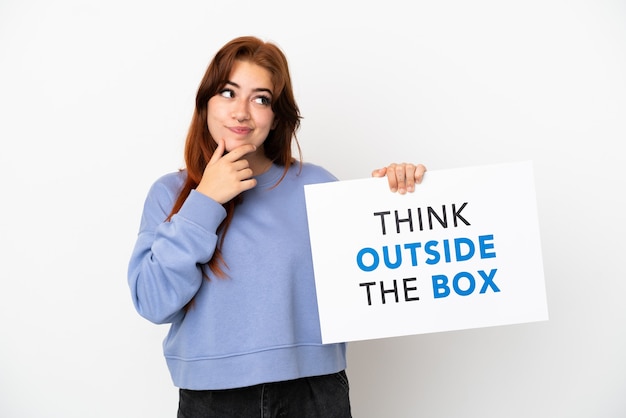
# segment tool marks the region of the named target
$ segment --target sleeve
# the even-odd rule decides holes
[[[151,188],[145,201],[139,232],[128,266],[128,281],[134,305],[139,314],[150,321],[158,324],[174,322],[184,315],[183,308],[196,294],[202,283],[202,266],[211,259],[217,243],[217,228],[226,216],[226,212],[222,205],[193,189],[177,214],[172,217],[170,221],[165,221],[176,197],[176,191],[165,183],[157,181]]]

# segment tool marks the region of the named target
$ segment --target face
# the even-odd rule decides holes
[[[224,139],[227,152],[239,146],[245,144],[253,144],[257,146],[257,154],[262,155],[262,146],[270,131],[275,125],[275,118],[271,107],[273,86],[270,72],[258,65],[243,61],[237,61],[232,69],[229,79],[220,92],[212,97],[208,102],[207,122],[209,131],[215,140]]]

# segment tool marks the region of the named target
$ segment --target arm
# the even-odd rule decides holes
[[[128,266],[128,280],[134,305],[140,315],[155,323],[171,323],[184,314],[182,309],[198,291],[203,279],[201,266],[209,261],[213,254],[217,241],[216,230],[226,215],[222,205],[196,191],[192,191],[180,210],[169,222],[165,221],[177,193],[177,187],[158,181],[151,189],[145,202],[139,234]]]
[[[390,190],[404,195],[407,192],[413,192],[415,189],[415,184],[420,184],[427,169],[423,164],[416,164],[404,163],[400,164],[392,163],[389,166],[377,169],[372,172],[372,177],[382,177],[386,175],[388,179]]]
[[[254,187],[256,183],[248,162],[244,157],[257,149],[252,145],[241,145],[225,155],[225,141],[221,140],[206,167],[201,180],[196,189],[192,190],[178,213],[173,216],[169,222],[165,221],[181,187],[170,177],[166,177],[153,186],[145,202],[140,231],[129,265],[128,279],[135,308],[144,317],[155,323],[174,322],[185,313],[183,309],[199,290],[204,277],[203,267],[213,256],[218,240],[217,229],[226,216],[223,204],[244,191]]]

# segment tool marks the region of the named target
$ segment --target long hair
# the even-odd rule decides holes
[[[264,153],[273,163],[285,167],[280,182],[296,159],[292,155],[292,140],[301,156],[296,134],[300,124],[301,116],[293,94],[290,74],[286,57],[276,45],[251,36],[234,38],[222,47],[216,54],[210,63],[201,81],[196,97],[195,108],[186,140],[184,154],[187,173],[186,180],[169,215],[168,220],[179,211],[191,191],[198,186],[206,166],[218,145],[208,130],[207,121],[208,101],[224,87],[236,61],[244,61],[261,66],[270,72],[273,85],[273,98],[271,106],[274,113],[276,125],[264,142]],[[218,278],[227,276],[222,267],[225,263],[221,251],[226,232],[232,220],[236,205],[242,200],[240,195],[223,205],[228,214],[218,229],[219,239],[212,258],[207,265]]]

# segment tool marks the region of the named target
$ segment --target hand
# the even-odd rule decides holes
[[[397,192],[404,195],[407,192],[413,192],[415,189],[415,184],[420,184],[426,171],[427,171],[425,166],[421,164],[416,164],[405,163],[399,164],[393,163],[388,166],[372,171],[372,177],[380,177],[387,176],[390,189],[393,192]]]
[[[253,178],[253,172],[247,160],[243,158],[245,155],[256,150],[255,146],[251,144],[242,145],[236,148],[224,155],[225,147],[224,139],[217,142],[219,143],[205,169],[201,180],[196,189],[197,190],[221,204],[223,204],[229,201],[239,194],[256,186],[256,179]]]

